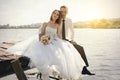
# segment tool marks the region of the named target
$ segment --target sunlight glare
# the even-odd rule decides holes
[[[100,10],[94,7],[90,7],[92,8],[88,8],[90,9],[85,12],[87,14],[84,14],[85,18],[85,20],[89,20],[93,19],[102,18],[100,16],[100,12],[97,10]]]

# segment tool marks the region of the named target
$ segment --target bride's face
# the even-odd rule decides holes
[[[57,20],[59,17],[59,11],[55,10],[52,15],[52,19],[55,20]]]

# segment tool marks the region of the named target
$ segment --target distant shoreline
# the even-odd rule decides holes
[[[30,28],[0,28],[1,29],[38,29],[40,27],[32,27]]]
[[[21,28],[17,27],[19,28],[0,28],[1,29],[38,29],[40,27],[31,27],[27,28],[29,27],[25,28],[27,27]],[[116,28],[111,27],[113,28],[94,28],[90,27],[90,29],[120,29],[120,27]],[[76,29],[89,29],[85,27],[86,28],[80,27],[73,27]]]
[[[120,29],[120,18],[106,19],[102,18],[104,19],[96,19],[88,21],[84,21],[74,22],[73,24],[74,28],[85,28],[100,29]],[[11,24],[0,25],[0,29],[35,29],[40,27],[42,23],[36,23],[34,24],[24,25],[14,26],[9,25]]]

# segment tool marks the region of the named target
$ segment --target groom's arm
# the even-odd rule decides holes
[[[69,27],[71,35],[70,36],[71,41],[74,41],[74,27],[71,19],[69,19]]]

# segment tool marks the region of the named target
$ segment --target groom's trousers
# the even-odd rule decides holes
[[[81,56],[84,61],[87,67],[88,66],[89,66],[87,58],[83,47],[77,44],[73,44],[73,45],[77,50]]]
[[[84,48],[76,43],[77,44],[73,44],[73,45],[79,53],[81,56],[87,67],[89,66],[87,58],[85,53]],[[67,39],[63,39],[70,42],[71,44],[72,42]]]

